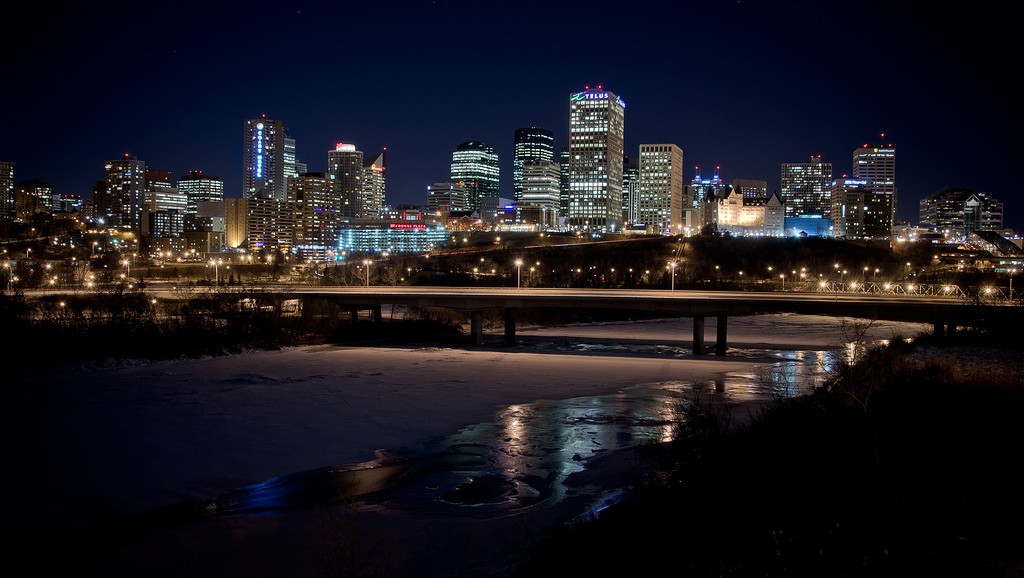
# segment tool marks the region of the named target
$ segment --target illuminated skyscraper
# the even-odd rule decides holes
[[[781,197],[785,207],[786,218],[805,217],[831,219],[831,206],[832,164],[821,160],[821,155],[811,155],[809,162],[793,163],[783,163],[781,173]]]
[[[338,215],[342,218],[354,218],[361,217],[359,206],[363,188],[363,153],[355,148],[354,144],[337,143],[336,148],[328,152],[328,173],[336,193]]]
[[[893,213],[892,220],[895,224],[897,193],[895,182],[895,150],[891,144],[873,146],[866,144],[853,151],[852,166],[852,175],[854,179],[870,181],[873,191],[890,195]]]
[[[294,227],[292,237],[292,247],[303,260],[325,261],[337,245],[340,220],[338,213],[337,199],[330,174],[322,172],[308,173],[289,179],[288,194],[288,202],[294,213]]]
[[[986,230],[994,231],[1002,228],[1004,207],[1002,202],[985,193],[963,188],[945,188],[919,201],[919,222],[922,227],[927,227],[934,231],[941,232],[951,239],[962,239],[973,231]]]
[[[382,219],[382,211],[385,201],[386,190],[385,169],[385,148],[372,158],[364,161],[362,191],[358,208],[358,213],[362,218],[373,219]]]
[[[558,216],[564,218],[568,216],[569,198],[569,152],[567,148],[562,148],[559,153],[560,180],[559,191],[559,209]]]
[[[637,202],[638,202],[639,184],[639,163],[637,159],[633,157],[624,156],[623,165],[623,215],[624,223],[631,225],[637,225],[639,216]]]
[[[645,224],[648,230],[653,233],[672,234],[681,232],[683,203],[683,150],[675,144],[640,144],[638,200],[636,204],[637,210],[637,224]]]
[[[853,178],[840,178],[835,181],[831,190],[831,218],[833,222],[835,237],[851,240],[889,240],[892,231],[891,208],[892,194],[876,189],[869,180]]]
[[[549,160],[530,160],[524,162],[522,166],[521,199],[515,205],[542,207],[546,214],[557,216],[559,209],[560,164]]]
[[[15,192],[14,169],[15,163],[12,161],[0,161],[0,219],[5,220],[13,220],[14,216]]]
[[[181,177],[177,182],[178,191],[186,195],[187,203],[186,213],[190,215],[197,215],[199,202],[222,202],[224,198],[224,183],[219,177],[203,174],[202,170],[193,170]]]
[[[125,152],[122,158],[109,161],[105,164],[106,182],[106,192],[109,202],[107,215],[103,215],[110,226],[141,233],[141,229],[145,198],[145,162]]]
[[[695,168],[695,174],[691,182],[691,186],[693,194],[692,203],[694,207],[701,206],[702,203],[722,197],[726,190],[726,186],[720,175],[720,166],[716,166],[713,176],[709,179],[701,177],[700,169],[697,165]]]
[[[554,160],[553,134],[550,130],[534,127],[520,128],[515,131],[513,167],[513,182],[514,202],[522,201],[523,187],[523,163],[534,161],[545,161],[549,162]]]
[[[768,198],[767,181],[762,180],[743,179],[734,178],[731,182],[732,190],[746,198]]]
[[[264,115],[257,119],[246,120],[244,124],[243,167],[243,197],[269,199],[284,201],[287,196],[287,178],[295,174],[295,142],[286,135],[286,128],[282,121],[269,119]]]
[[[587,89],[570,95],[568,225],[572,229],[605,232],[619,231],[622,227],[622,201],[624,142],[624,117],[625,103],[621,98],[599,86],[596,90]]]
[[[479,141],[468,141],[459,145],[452,154],[452,160],[450,170],[450,178],[451,182],[461,183],[467,193],[467,210],[480,210],[484,198],[497,199],[499,196],[499,168],[498,157],[493,148]]]

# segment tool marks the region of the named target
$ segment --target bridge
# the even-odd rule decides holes
[[[935,335],[945,335],[963,327],[984,327],[1005,324],[1020,324],[1024,319],[1024,307],[994,303],[966,302],[961,298],[938,295],[883,295],[860,293],[838,293],[665,290],[438,287],[401,286],[376,287],[279,287],[268,291],[278,299],[325,300],[350,311],[355,319],[359,311],[369,310],[375,320],[380,321],[382,305],[403,305],[424,308],[446,308],[470,313],[471,343],[483,345],[483,315],[485,311],[498,310],[504,313],[504,337],[507,342],[515,343],[516,311],[523,308],[566,308],[621,309],[658,312],[693,318],[693,350],[695,354],[705,354],[705,318],[717,317],[715,353],[723,356],[727,349],[728,317],[772,313],[792,313],[915,322],[933,324]]]

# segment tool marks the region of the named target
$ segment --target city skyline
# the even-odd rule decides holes
[[[14,114],[0,137],[0,160],[14,161],[17,182],[38,178],[53,185],[55,192],[90,197],[93,183],[104,178],[103,165],[127,152],[178,179],[195,169],[224,179],[227,198],[242,197],[242,124],[263,114],[283,122],[296,144],[296,157],[312,171],[327,171],[327,155],[341,141],[370,153],[387,148],[387,203],[427,205],[427,186],[448,179],[452,150],[471,139],[493,147],[499,156],[501,197],[513,198],[513,148],[516,129],[533,126],[552,130],[556,151],[567,146],[570,93],[601,85],[625,100],[625,155],[636,157],[641,144],[672,143],[683,149],[684,183],[693,179],[695,165],[708,177],[719,167],[723,179],[761,179],[778,191],[782,164],[807,161],[813,154],[832,164],[836,178],[852,174],[852,152],[864,144],[891,143],[896,151],[897,219],[917,224],[919,200],[947,186],[982,191],[1005,203],[1004,226],[1021,230],[1022,212],[1012,168],[1020,154],[1020,116],[998,77],[997,58],[1010,44],[996,29],[1004,23],[998,16],[901,10],[873,1],[859,3],[857,14],[809,3],[730,3],[654,4],[642,11],[602,10],[582,14],[564,6],[545,6],[544,27],[513,4],[495,3],[484,12],[465,1],[414,2],[383,19],[366,15],[359,25],[341,26],[337,6],[315,3],[301,8],[260,5],[245,13],[215,6],[159,5],[93,13],[81,5],[47,17],[42,39],[31,9],[14,19],[3,45],[13,57],[4,104]],[[272,60],[256,61],[259,51],[245,41],[269,21],[280,27],[281,47]],[[345,63],[317,69],[326,57],[350,55]]]

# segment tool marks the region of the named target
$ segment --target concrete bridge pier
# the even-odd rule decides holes
[[[515,334],[516,330],[516,308],[505,308],[504,313],[504,334],[505,342],[509,344],[515,344],[516,340]]]
[[[945,326],[943,322],[938,321],[933,324],[933,328],[932,337],[943,337],[945,334]]]
[[[483,346],[483,335],[482,331],[483,321],[483,311],[471,311],[471,341],[472,345],[479,346]]]
[[[715,349],[717,355],[722,356],[726,355],[727,347],[727,315],[719,315],[717,318],[717,323],[716,327],[717,339]]]
[[[692,349],[694,355],[703,355],[705,347],[704,342],[705,320],[704,316],[695,316],[693,319],[693,330]]]

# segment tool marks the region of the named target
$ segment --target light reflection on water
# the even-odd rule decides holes
[[[353,466],[336,466],[269,480],[217,498],[221,513],[257,513],[284,507],[312,506],[339,499],[386,503],[391,507],[433,510],[470,515],[502,515],[555,503],[566,497],[568,476],[583,470],[591,458],[649,443],[670,441],[685,415],[685,405],[699,398],[705,401],[756,402],[808,394],[853,351],[847,350],[785,350],[749,349],[728,351],[729,356],[773,360],[747,372],[730,373],[711,384],[676,381],[641,383],[615,394],[517,404],[501,410],[494,421],[469,426],[443,439],[433,440],[416,447],[381,451],[378,462]],[[536,342],[526,347],[533,350],[607,352],[678,357],[692,355],[685,348],[644,345],[612,345],[577,342]]]

